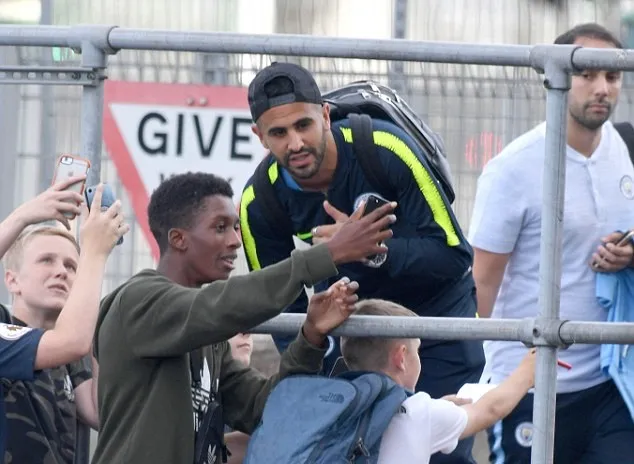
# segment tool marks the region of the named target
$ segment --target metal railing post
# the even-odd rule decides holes
[[[86,68],[92,68],[95,74],[93,83],[83,85],[80,117],[81,131],[80,135],[81,145],[80,155],[89,159],[91,164],[87,179],[87,186],[94,185],[101,181],[101,168],[103,121],[104,89],[105,72],[107,65],[107,55],[113,52],[108,43],[108,36],[113,27],[105,26],[82,26],[75,29],[75,39],[79,41],[81,54],[81,65]],[[76,442],[75,464],[88,464],[90,460],[90,427],[78,422]]]
[[[81,108],[81,156],[88,158],[92,164],[88,176],[87,185],[93,185],[99,183],[101,176],[101,165],[103,121],[104,90],[105,70],[107,66],[107,55],[115,52],[110,46],[108,38],[113,26],[78,26],[73,29],[75,44],[79,45],[82,67],[93,68],[95,75],[95,83],[91,85],[83,85]]]
[[[572,56],[577,46],[557,48],[556,60],[548,58],[544,66],[544,85],[547,91],[546,116],[545,156],[543,172],[543,196],[542,201],[538,314],[534,331],[536,338],[541,336],[540,328],[559,320],[560,306],[562,263],[562,241],[565,189],[566,154],[567,138],[567,107],[568,93],[571,84]],[[557,365],[557,345],[545,343],[537,346],[537,356],[533,413],[533,433],[531,455],[531,464],[553,464],[556,403]],[[562,61],[571,63],[567,66],[560,65]]]

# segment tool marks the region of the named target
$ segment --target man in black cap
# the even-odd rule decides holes
[[[320,90],[309,71],[291,63],[274,63],[258,73],[249,86],[248,96],[254,132],[272,155],[268,168],[268,175],[276,195],[290,217],[296,237],[310,244],[328,241],[349,215],[373,196],[381,198],[361,170],[353,151],[351,126],[346,118],[331,124],[328,104],[323,102]],[[397,221],[392,225],[393,237],[385,241],[387,252],[373,259],[339,266],[339,272],[359,282],[360,298],[380,298],[393,301],[413,310],[422,316],[444,316],[473,318],[476,314],[475,287],[471,273],[472,250],[464,236],[448,202],[433,179],[423,153],[412,137],[391,122],[373,118],[373,136],[377,156],[397,195],[383,200],[398,200]],[[424,341],[421,345],[420,355],[426,368],[415,387],[437,398],[456,392],[464,383],[478,382],[484,365],[482,343],[478,341]],[[295,247],[293,236],[276,233],[267,220],[261,192],[255,188],[252,177],[244,189],[240,207],[241,231],[250,269],[260,269],[286,258]],[[473,439],[462,441],[452,455],[434,455],[431,463],[474,463],[471,453]],[[303,293],[286,311],[300,313],[306,312],[307,296]],[[338,343],[330,338],[329,367],[339,355]],[[289,342],[287,337],[274,337],[278,347],[282,352]]]

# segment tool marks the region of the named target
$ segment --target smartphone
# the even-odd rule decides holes
[[[373,194],[370,194],[366,200],[363,216],[365,216],[369,214],[389,202]]]
[[[631,230],[626,232],[615,242],[616,246],[621,246],[625,245],[629,242],[631,241],[634,236],[634,229]],[[600,266],[597,262],[593,262],[592,267],[596,269]]]
[[[623,235],[616,243],[617,246],[622,246],[628,243],[634,236],[634,229],[623,234]]]
[[[64,154],[59,157],[56,164],[53,176],[52,185],[70,178],[81,175],[86,175],[90,168],[90,161],[87,159],[68,154]],[[68,186],[67,190],[75,191],[81,195],[84,193],[85,184],[85,180]],[[74,215],[65,212],[66,217],[73,219]]]
[[[364,212],[363,212],[362,216],[366,216],[382,206],[389,202],[373,194],[370,194],[367,198],[365,202]],[[366,258],[371,261],[375,259],[377,255],[371,255]]]
[[[112,189],[108,184],[104,184],[103,188],[101,206],[101,210],[104,211],[108,209],[116,200],[116,198]],[[88,187],[85,191],[86,204],[89,211],[97,188],[97,185]],[[115,245],[121,245],[123,242],[123,237],[120,238]]]

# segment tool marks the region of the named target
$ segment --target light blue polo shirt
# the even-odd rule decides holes
[[[473,247],[495,253],[511,253],[491,318],[519,318],[536,317],[538,313],[539,275],[543,174],[545,155],[545,122],[515,140],[486,165],[479,179],[469,236]],[[602,237],[617,230],[626,230],[634,227],[634,170],[625,144],[610,122],[602,127],[600,144],[589,159],[567,146],[560,318],[565,319],[587,321],[606,321],[607,311],[598,304],[595,293],[596,274],[588,264]],[[574,345],[566,350],[559,350],[559,358],[572,364],[572,370],[558,369],[558,393],[571,392],[586,389],[607,380],[600,368],[600,345]],[[498,383],[511,373],[527,351],[521,342],[487,341],[484,345],[492,382]]]

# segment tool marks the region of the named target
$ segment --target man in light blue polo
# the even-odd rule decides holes
[[[617,247],[621,232],[634,227],[634,171],[625,143],[608,120],[619,96],[621,85],[621,73],[596,70],[585,70],[573,76],[568,103],[568,126],[561,293],[561,319],[605,322],[608,312],[598,304],[595,294],[597,272],[615,272],[632,265],[633,248],[630,241]],[[481,317],[506,318],[537,317],[538,308],[543,167],[545,162],[545,122],[512,142],[486,166],[479,180],[470,231],[470,240],[475,250],[474,269],[478,298],[478,311]],[[634,460],[634,422],[615,385],[600,369],[600,345],[575,345],[559,352],[559,358],[573,365],[571,370],[558,369],[557,402],[554,461],[558,464],[625,463]],[[491,463],[530,464],[533,396],[528,394],[511,414],[490,431]],[[492,383],[500,383],[517,365],[526,349],[520,342],[486,341],[486,354]],[[604,28],[595,24],[583,24],[561,35],[554,43],[601,48],[622,48],[620,42]]]

